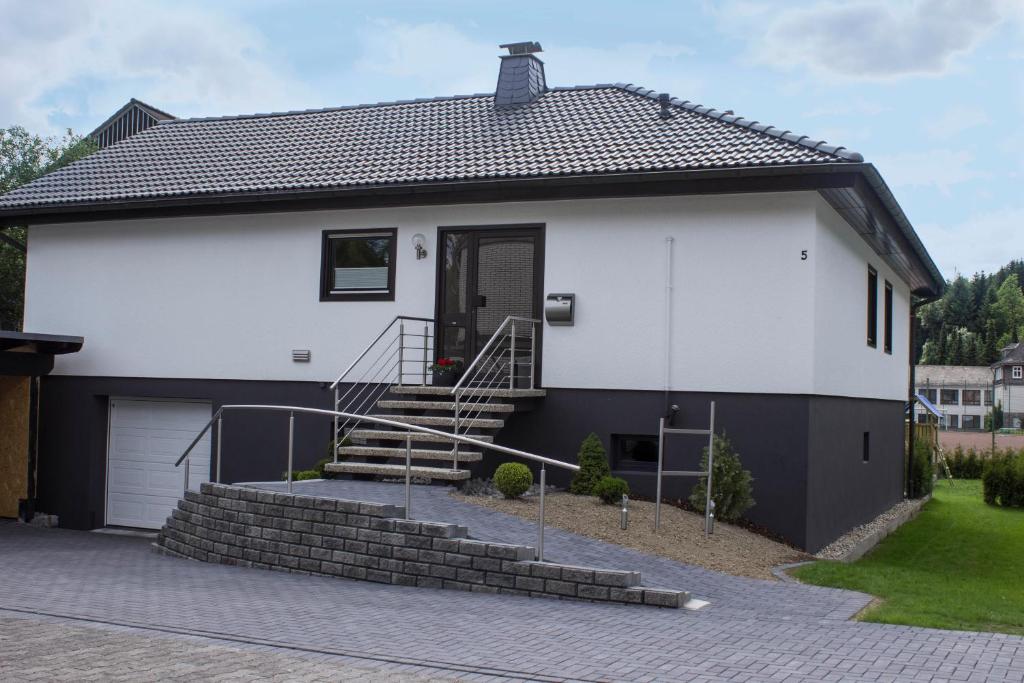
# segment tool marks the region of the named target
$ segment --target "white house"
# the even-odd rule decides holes
[[[993,372],[986,366],[950,366],[918,365],[915,374],[916,393],[924,397],[941,411],[943,427],[948,429],[979,430],[984,429],[984,417],[991,412],[993,389]],[[915,403],[916,421],[925,422],[929,414],[923,405]]]
[[[518,45],[502,58],[496,93],[274,114],[163,121],[0,198],[0,225],[29,225],[25,328],[85,337],[81,352],[56,359],[55,370],[42,382],[38,505],[72,527],[159,525],[183,483],[173,461],[219,406],[233,402],[371,410],[443,429],[459,428],[529,452],[572,461],[583,437],[595,431],[608,447],[611,463],[640,493],[653,494],[652,443],[660,418],[677,405],[676,426],[706,427],[710,401],[716,401],[718,430],[725,430],[756,480],[750,519],[813,551],[901,499],[903,488],[903,416],[908,387],[911,301],[940,295],[944,281],[878,171],[855,153],[778,128],[627,84],[548,88],[535,45]],[[222,462],[224,482],[276,478],[284,468],[286,416],[225,414]],[[349,436],[338,471],[367,475],[402,448],[387,434],[338,425]],[[490,472],[501,460],[469,453],[454,462],[450,444],[421,443],[416,454],[427,477],[457,479]],[[302,415],[296,421],[296,463],[306,466],[329,453],[334,425]],[[452,394],[428,366],[440,356],[470,365],[454,414]],[[701,443],[672,441],[669,461],[696,465]],[[210,477],[212,434],[191,461],[195,477]],[[673,478],[665,495],[684,498],[694,482]],[[473,385],[508,390],[481,406]]]

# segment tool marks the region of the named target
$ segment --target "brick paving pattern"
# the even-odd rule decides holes
[[[448,672],[452,676],[472,675],[555,680],[704,681],[1024,681],[1024,638],[995,634],[952,632],[848,621],[867,597],[843,591],[726,576],[551,530],[547,542],[553,559],[587,564],[587,556],[614,551],[602,564],[641,571],[661,585],[687,589],[713,603],[701,611],[645,609],[622,605],[563,601],[407,587],[209,564],[158,555],[147,540],[0,523],[0,575],[5,576],[0,607],[254,642],[269,646],[302,646],[330,655],[358,658],[374,670]],[[463,524],[480,534],[502,534],[486,540],[530,543],[531,523],[470,505],[453,505],[441,489],[418,488],[413,500],[414,518]],[[342,497],[374,500],[374,489],[386,489],[376,497],[402,495],[401,487],[351,482],[363,495],[328,486]]]

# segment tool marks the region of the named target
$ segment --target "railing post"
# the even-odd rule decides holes
[[[222,432],[223,414],[221,413],[218,417],[217,431],[216,464],[216,475],[215,482],[219,484],[221,480],[222,442]]]
[[[288,493],[292,493],[293,489],[293,462],[294,440],[294,412],[289,412],[289,436],[288,451],[287,474],[287,481]]]
[[[331,441],[333,452],[333,459],[334,463],[338,463],[339,430],[339,419],[336,414],[333,419],[333,432]],[[336,384],[334,391],[334,411],[339,412],[339,386]]]
[[[544,562],[544,538],[545,516],[545,500],[546,478],[546,470],[542,462],[540,473],[539,515],[538,518],[538,538],[536,556],[538,562]]]
[[[510,363],[510,369],[509,388],[510,390],[515,388],[515,351],[516,337],[515,320],[512,320],[511,324]]]
[[[423,359],[422,378],[421,385],[425,386],[427,378],[428,354],[428,337],[429,327],[427,323],[424,323],[423,342]]]
[[[399,332],[398,363],[397,367],[398,371],[398,379],[397,383],[400,387],[403,383],[404,365],[404,320],[400,321]]]
[[[412,448],[412,434],[408,431],[406,442],[406,461],[405,484],[405,520],[411,519],[411,470]]]
[[[184,492],[187,492],[189,489],[190,467],[190,455],[184,462],[185,466],[184,475]]]
[[[665,417],[661,417],[659,421],[658,454],[657,463],[656,489],[655,510],[655,530],[660,530],[660,511],[662,484],[663,458]]]
[[[454,398],[454,435],[458,436],[460,428],[460,401],[458,392],[456,391]],[[458,440],[453,440],[453,470],[458,470],[459,445]]]
[[[531,336],[530,359],[530,383],[529,387],[531,390],[535,388],[535,370],[537,362],[536,353],[537,324],[534,321],[531,325]]]

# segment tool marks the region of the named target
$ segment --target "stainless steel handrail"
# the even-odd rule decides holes
[[[535,319],[516,316],[508,316],[497,329],[470,365],[464,371],[462,376],[452,389],[451,394],[455,394],[457,390],[461,388],[463,383],[471,374],[471,372],[480,360],[488,351],[495,341],[503,335],[501,334],[506,327],[514,321],[523,322],[527,322],[532,325],[541,323],[540,319]]]
[[[216,482],[220,483],[222,445],[221,440],[224,412],[231,410],[263,410],[289,413],[289,432],[287,481],[288,491],[292,492],[292,474],[294,443],[294,413],[320,415],[333,418],[355,418],[382,425],[406,431],[406,471],[405,475],[406,497],[406,518],[409,518],[411,507],[411,446],[413,433],[433,435],[485,449],[503,453],[539,463],[541,467],[540,478],[537,561],[543,561],[544,525],[545,513],[544,503],[546,484],[546,466],[550,465],[576,472],[581,468],[573,464],[464,436],[416,425],[408,424],[373,416],[298,406],[247,404],[231,404],[220,406],[211,419],[197,435],[175,463],[175,468],[185,461],[185,491],[189,486],[189,455],[210,429],[215,422],[219,425],[216,452]]]
[[[373,347],[392,327],[398,320],[407,320],[433,323],[434,319],[428,318],[400,315],[394,317],[391,321],[381,332],[346,369],[329,387],[333,391],[344,378],[365,356]]]

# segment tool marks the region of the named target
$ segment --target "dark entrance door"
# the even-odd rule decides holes
[[[437,296],[440,339],[438,344],[439,354],[449,358],[462,359],[468,366],[506,318],[511,315],[538,319],[541,311],[543,260],[543,233],[540,227],[497,228],[461,228],[441,229],[439,237],[440,265],[439,290]]]

